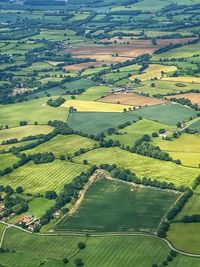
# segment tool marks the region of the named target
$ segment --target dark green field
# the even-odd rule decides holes
[[[89,189],[83,202],[77,212],[71,217],[65,217],[56,227],[57,230],[81,231],[102,232],[124,232],[142,231],[151,232],[156,230],[162,218],[178,196],[177,194],[167,192],[160,190],[156,190],[148,188],[137,188],[122,182],[118,182],[99,179]]]

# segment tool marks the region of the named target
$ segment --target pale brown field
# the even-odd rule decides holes
[[[193,104],[198,104],[199,108],[200,106],[200,93],[185,93],[187,94],[182,94],[174,95],[166,96],[167,99],[174,98],[180,99],[181,98],[189,99]]]
[[[119,93],[117,94],[112,94],[102,98],[97,101],[108,103],[115,103],[132,106],[139,107],[137,106],[156,105],[168,103],[170,102],[166,100],[149,97],[144,96],[132,93]]]
[[[175,44],[176,43],[185,43],[195,38],[188,38],[166,39],[157,39],[157,45],[152,44],[151,40],[133,40],[126,38],[120,40],[114,37],[113,41],[116,40],[122,43],[117,44],[109,45],[103,45],[87,44],[87,46],[78,46],[74,45],[74,47],[70,47],[60,52],[60,55],[63,55],[67,53],[71,53],[74,57],[78,57],[95,59],[98,61],[102,61],[121,62],[125,61],[131,58],[134,58],[140,55],[145,54],[152,54],[154,51],[171,43]],[[123,43],[129,41],[129,44],[125,44]],[[115,55],[118,54],[118,56]]]
[[[83,69],[87,69],[87,68],[92,66],[96,67],[100,67],[104,64],[110,65],[112,63],[108,62],[85,62],[83,63],[70,65],[63,67],[64,70],[69,71],[81,71]]]

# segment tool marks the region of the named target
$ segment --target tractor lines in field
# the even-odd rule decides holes
[[[182,255],[192,257],[200,258],[200,254],[198,254],[188,253],[175,248],[170,241],[167,240],[163,238],[161,238],[153,234],[137,233],[130,233],[126,232],[128,233],[100,233],[90,234],[90,237],[103,237],[116,236],[120,237],[127,236],[139,236],[144,237],[155,238],[164,242],[165,242],[169,249],[173,250]],[[32,235],[43,236],[85,236],[85,234],[83,233],[72,232],[68,233],[67,232],[58,234],[59,233],[50,233],[52,234],[46,233],[33,233],[16,225],[10,224],[4,222],[0,222],[6,224],[7,226],[4,230],[2,235],[0,243],[0,247],[2,247],[3,243],[6,233],[7,229],[13,227]]]

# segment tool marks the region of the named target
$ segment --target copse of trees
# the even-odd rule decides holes
[[[52,152],[48,152],[44,153],[38,153],[31,155],[29,155],[30,159],[33,160],[34,163],[37,164],[42,164],[52,162],[55,160],[55,156],[54,155]]]
[[[177,164],[181,164],[181,161],[179,160],[173,160],[169,155],[167,152],[161,151],[160,147],[158,146],[153,145],[151,142],[151,137],[148,135],[144,135],[144,136],[135,142],[134,146],[130,147],[131,146],[125,146],[127,147],[122,146],[122,148],[132,153],[134,153],[149,157],[158,159],[160,160],[169,161],[173,162]],[[164,129],[160,129],[159,131],[160,133],[164,133],[165,131]],[[157,133],[153,133],[152,136],[156,137],[157,135]]]
[[[197,111],[199,111],[200,109],[198,106],[198,104],[193,104],[189,99],[185,98],[170,98],[171,101],[176,102],[180,104],[188,106]]]
[[[65,101],[65,99],[61,97],[60,97],[56,99],[55,100],[51,99],[48,100],[47,103],[49,106],[54,107],[58,107],[62,105]]]

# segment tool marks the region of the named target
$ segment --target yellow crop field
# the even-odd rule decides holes
[[[123,112],[124,107],[125,108],[127,109],[127,108],[131,107],[131,106],[116,104],[104,103],[92,101],[71,100],[68,100],[61,106],[68,108],[72,106],[78,110],[76,111],[87,112]]]

